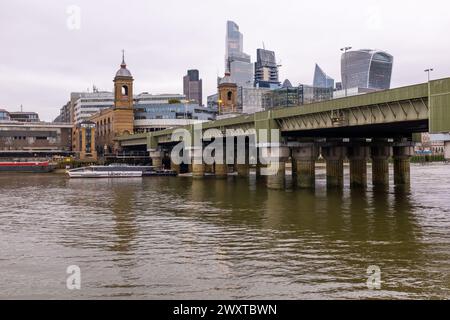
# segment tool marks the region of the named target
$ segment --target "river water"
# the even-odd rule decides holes
[[[253,176],[248,180],[232,177],[225,180],[173,177],[103,180],[71,180],[59,175],[0,174],[0,298],[51,299],[127,299],[263,299],[450,298],[450,165],[412,165],[412,185],[408,188],[391,187],[387,190],[351,190],[347,183],[343,191],[326,191],[324,169],[318,169],[317,190],[269,190]],[[66,286],[67,268],[75,264],[81,269],[81,290],[68,290]],[[378,266],[381,271],[381,290],[372,290],[366,286],[368,266]]]

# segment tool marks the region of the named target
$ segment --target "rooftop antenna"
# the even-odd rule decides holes
[[[264,41],[262,42],[263,48],[265,51],[265,46]]]
[[[23,105],[21,103],[20,108],[20,112],[23,112]]]

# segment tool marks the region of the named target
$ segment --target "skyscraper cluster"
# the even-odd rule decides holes
[[[227,21],[226,28],[225,55],[225,74],[223,78],[218,78],[218,92],[208,97],[208,107],[218,107],[220,113],[227,109],[243,113],[245,109],[252,110],[258,110],[266,108],[264,101],[280,101],[280,103],[270,103],[271,107],[286,105],[288,101],[294,101],[288,105],[311,103],[329,99],[381,90],[389,89],[390,85],[393,65],[393,56],[383,51],[366,49],[358,50],[352,50],[349,46],[341,56],[341,82],[337,82],[316,63],[312,85],[305,84],[293,85],[286,79],[282,86],[279,77],[279,65],[274,51],[258,48],[256,52],[256,61],[252,63],[250,55],[244,52],[244,39],[238,25],[232,21]],[[190,70],[184,79],[185,95],[191,99],[196,100],[201,104],[201,97],[196,96],[201,88],[201,82],[198,78],[198,71]],[[285,98],[291,96],[298,95],[295,99]]]

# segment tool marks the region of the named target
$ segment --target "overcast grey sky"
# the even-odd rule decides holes
[[[59,109],[69,98],[70,92],[86,90],[94,84],[102,90],[112,90],[112,81],[121,61],[121,48],[126,49],[126,62],[135,79],[135,93],[146,91],[152,93],[182,93],[182,78],[188,68],[199,69],[204,82],[204,96],[216,93],[216,76],[224,73],[225,29],[227,19],[235,21],[244,35],[244,50],[255,59],[256,51],[264,42],[267,49],[274,50],[281,64],[280,79],[289,78],[293,84],[311,83],[316,61],[333,79],[340,80],[340,48],[350,44],[354,49],[367,48],[383,49],[395,56],[392,87],[402,86],[426,81],[424,69],[430,66],[435,67],[434,78],[450,77],[450,3],[444,0],[414,1],[334,1],[264,0],[256,1],[242,0],[212,1],[198,0],[133,0],[123,1],[109,0],[95,1],[75,0],[5,1],[0,2],[0,108],[16,111],[22,103],[25,110],[36,110],[44,120],[51,120],[59,114]],[[73,20],[66,11],[71,4],[81,8],[80,29],[72,29],[68,27]]]

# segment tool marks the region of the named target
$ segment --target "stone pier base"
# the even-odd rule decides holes
[[[296,176],[297,180],[297,187],[302,188],[314,188],[315,186],[315,160],[297,160],[296,162],[297,172]]]
[[[319,155],[319,148],[317,144],[311,142],[309,143],[299,143],[295,145],[292,149],[293,167],[293,179],[295,179],[297,187],[302,188],[315,188],[315,162]]]
[[[326,171],[327,187],[332,188],[343,188],[344,183],[343,174],[343,160],[326,160]]]
[[[153,150],[149,150],[149,155],[152,161],[152,166],[156,167],[156,169],[162,169],[163,167],[162,158],[163,160],[163,154],[161,150],[155,149],[151,149]]]
[[[354,160],[350,160],[350,185],[354,187],[366,187],[367,185],[367,163],[366,159],[352,159]]]
[[[355,145],[349,146],[348,151],[348,155],[350,166],[350,183],[351,187],[367,187],[367,160],[370,155],[370,147],[363,145],[358,145],[356,142]]]
[[[337,145],[335,146],[328,146],[322,148],[322,154],[326,161],[326,169],[327,187],[332,188],[343,188],[344,183],[343,166],[343,161],[346,155],[346,148],[342,146]]]
[[[285,189],[285,178],[286,162],[290,155],[290,151],[288,147],[284,146],[276,146],[267,148],[267,153],[265,161],[262,163],[266,163],[264,172],[261,167],[261,177],[265,174],[266,184],[268,189]]]
[[[380,186],[380,187],[389,185],[389,159],[392,155],[392,147],[389,145],[376,145],[371,148],[372,166],[372,184],[375,186]]]
[[[249,165],[247,164],[237,164],[236,167],[236,171],[237,169],[238,176],[247,178],[248,176],[249,178]]]
[[[280,161],[278,164],[278,169],[275,174],[271,174],[266,176],[267,182],[267,187],[270,189],[277,189],[275,190],[284,189],[285,187],[285,162]]]
[[[176,174],[180,174],[181,170],[181,166],[177,164],[175,164],[172,160],[171,162],[171,170],[175,171],[176,172],[178,173]]]
[[[227,178],[228,174],[228,165],[226,164],[217,164],[216,162],[215,167],[215,176],[218,178]]]
[[[384,158],[376,158],[372,159],[372,182],[374,186],[385,186],[389,185],[389,160]]]
[[[406,185],[410,184],[410,159],[413,153],[413,146],[394,146],[393,150],[394,166],[394,183],[397,185]]]
[[[205,169],[205,165],[203,164],[194,164],[196,163],[192,164],[192,177],[195,178],[202,178],[204,177]]]

